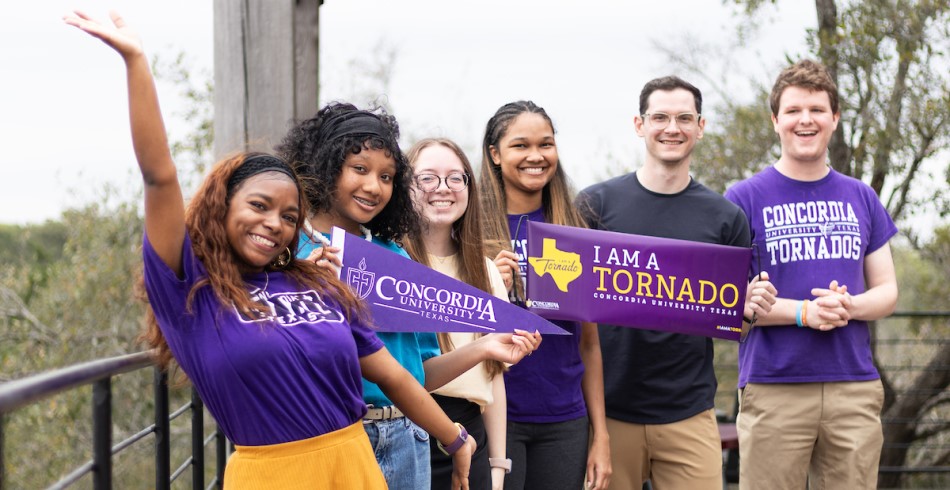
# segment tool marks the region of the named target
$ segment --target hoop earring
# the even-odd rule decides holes
[[[288,246],[281,254],[276,257],[272,263],[272,266],[277,269],[282,269],[287,267],[290,263],[293,257]],[[286,252],[286,258],[284,255]]]

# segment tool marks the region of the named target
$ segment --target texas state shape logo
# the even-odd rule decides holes
[[[529,257],[528,262],[538,276],[549,274],[560,291],[568,293],[568,285],[582,274],[582,267],[579,253],[567,252],[557,249],[556,239],[550,238],[543,238],[542,257]]]

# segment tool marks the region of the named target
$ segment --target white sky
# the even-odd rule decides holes
[[[733,8],[718,0],[692,0],[649,3],[606,0],[558,1],[327,0],[321,10],[321,97],[324,101],[354,97],[354,87],[363,85],[347,69],[353,59],[372,66],[379,45],[391,46],[398,55],[386,98],[402,127],[406,148],[414,137],[447,136],[461,143],[476,166],[483,126],[498,107],[513,100],[530,99],[544,107],[555,122],[562,162],[579,190],[605,175],[608,161],[634,165],[642,147],[631,126],[640,88],[649,79],[675,72],[663,54],[654,49],[657,42],[679,53],[692,42],[724,44],[734,37]],[[14,2],[7,6],[7,21],[0,31],[0,135],[5,146],[0,165],[0,223],[38,222],[58,217],[63,209],[90,201],[107,182],[131,193],[139,188],[128,129],[124,71],[120,58],[101,43],[62,23],[61,16],[75,6],[104,19],[109,8],[116,8],[141,35],[150,54],[170,58],[184,50],[194,68],[210,74],[213,62],[212,1],[180,0],[148,1],[46,0]],[[805,28],[814,25],[814,7],[810,3],[782,0],[768,18],[771,22],[743,54],[743,70],[769,83],[787,55],[804,53]],[[171,90],[160,93],[170,132],[175,133],[177,121],[169,114],[182,105]],[[710,59],[711,70],[717,73],[718,60]],[[691,79],[702,89],[710,88],[701,80]],[[767,124],[767,108],[763,108],[763,124]]]

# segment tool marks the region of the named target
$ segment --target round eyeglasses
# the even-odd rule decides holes
[[[447,188],[451,191],[458,192],[464,189],[468,186],[469,180],[468,174],[462,173],[452,173],[443,178],[437,175],[428,173],[414,175],[414,180],[418,188],[425,192],[431,192],[435,191],[440,187],[443,180]]]

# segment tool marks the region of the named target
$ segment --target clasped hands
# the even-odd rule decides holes
[[[853,306],[853,297],[848,293],[846,285],[839,285],[837,280],[832,280],[828,288],[812,288],[811,293],[815,298],[810,300],[806,315],[802,320],[803,325],[822,331],[826,331],[847,325],[852,318]]]

